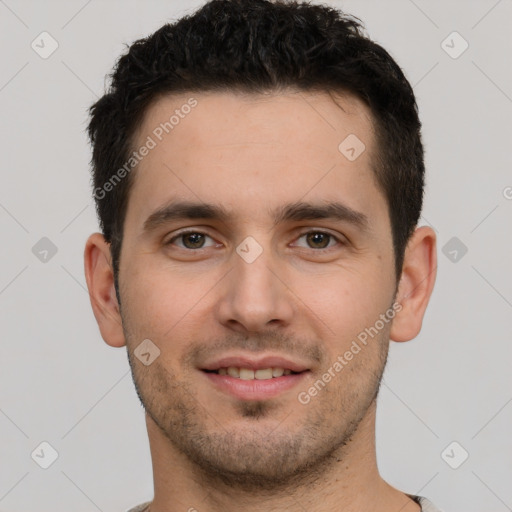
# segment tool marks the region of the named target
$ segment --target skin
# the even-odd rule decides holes
[[[418,335],[436,275],[436,238],[430,227],[418,227],[408,243],[397,293],[391,230],[386,201],[370,168],[375,145],[370,112],[355,96],[288,91],[264,95],[245,95],[226,92],[185,94],[163,97],[150,106],[135,138],[140,143],[192,96],[199,104],[138,164],[125,220],[119,275],[121,308],[116,299],[109,247],[99,232],[90,236],[85,248],[85,271],[91,302],[104,341],[114,347],[127,346],[136,388],[144,407],[152,457],[155,495],[150,511],[206,510],[255,512],[273,510],[413,512],[421,509],[407,495],[385,482],[378,473],[375,449],[376,397],[391,340],[404,342]],[[265,401],[241,400],[216,389],[199,368],[208,359],[236,352],[255,355],[277,354],[306,363],[309,370],[299,385]],[[270,210],[297,201],[339,201],[369,218],[367,231],[347,221],[321,219],[275,223]],[[178,198],[222,205],[232,214],[228,220],[194,219],[165,222],[145,233],[144,221],[159,207]],[[322,377],[364,329],[373,325],[397,301],[402,309],[331,381],[304,405],[296,397]],[[349,134],[356,134],[367,148],[355,161],[349,161],[337,148]],[[132,353],[144,339],[149,339],[160,349],[160,356],[146,367]],[[263,249],[257,260],[247,263],[235,250],[250,235]],[[184,227],[208,236],[175,238]],[[304,234],[318,230],[337,237],[309,237]]]

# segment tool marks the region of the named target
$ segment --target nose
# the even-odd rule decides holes
[[[257,333],[276,326],[285,327],[291,324],[294,312],[293,295],[289,287],[283,268],[277,264],[270,248],[265,248],[253,262],[250,258],[244,258],[238,252],[233,253],[233,268],[223,280],[223,284],[220,288],[220,295],[217,305],[218,321],[223,325],[238,332],[249,333]]]

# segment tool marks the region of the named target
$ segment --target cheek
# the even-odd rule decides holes
[[[215,280],[210,283],[210,279],[205,275],[201,277],[180,274],[176,269],[157,267],[148,258],[138,265],[138,270],[130,272],[131,268],[127,268],[128,282],[123,294],[124,309],[130,325],[133,326],[139,337],[154,338],[156,342],[166,343],[171,339],[175,348],[178,339],[183,339],[182,333],[188,332],[189,336],[203,323],[198,318],[204,318],[204,306],[207,302],[205,294],[212,287]]]
[[[368,266],[360,270],[353,269],[349,271],[345,269],[315,276],[314,282],[309,281],[300,285],[300,280],[295,281],[294,291],[306,306],[307,315],[322,329],[322,338],[333,340],[332,345],[343,346],[348,343],[367,327],[374,325],[380,314],[385,312],[391,305],[393,285],[391,281],[381,269],[373,268]]]

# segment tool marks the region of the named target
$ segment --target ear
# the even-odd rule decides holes
[[[85,274],[92,308],[102,336],[105,342],[112,347],[123,347],[126,343],[122,327],[122,322],[115,290],[113,270],[111,262],[110,246],[105,240],[102,234],[94,233],[87,239],[84,255]]]
[[[396,300],[401,306],[393,320],[390,333],[390,338],[397,342],[409,341],[417,336],[421,329],[423,317],[434,286],[437,268],[436,235],[430,227],[424,226],[415,230],[407,245]]]

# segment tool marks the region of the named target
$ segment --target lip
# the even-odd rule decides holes
[[[259,358],[255,358],[244,355],[233,355],[229,356],[226,356],[207,363],[201,366],[200,370],[217,370],[220,368],[234,367],[245,368],[256,370],[276,367],[290,370],[294,372],[303,372],[310,369],[306,364],[296,361],[291,360],[282,356],[273,355],[269,355]]]
[[[220,375],[216,373],[209,373],[202,371],[201,373],[206,377],[217,390],[242,400],[263,400],[275,397],[293,388],[306,378],[310,371],[262,380],[255,379],[253,380],[245,380],[227,375]]]

